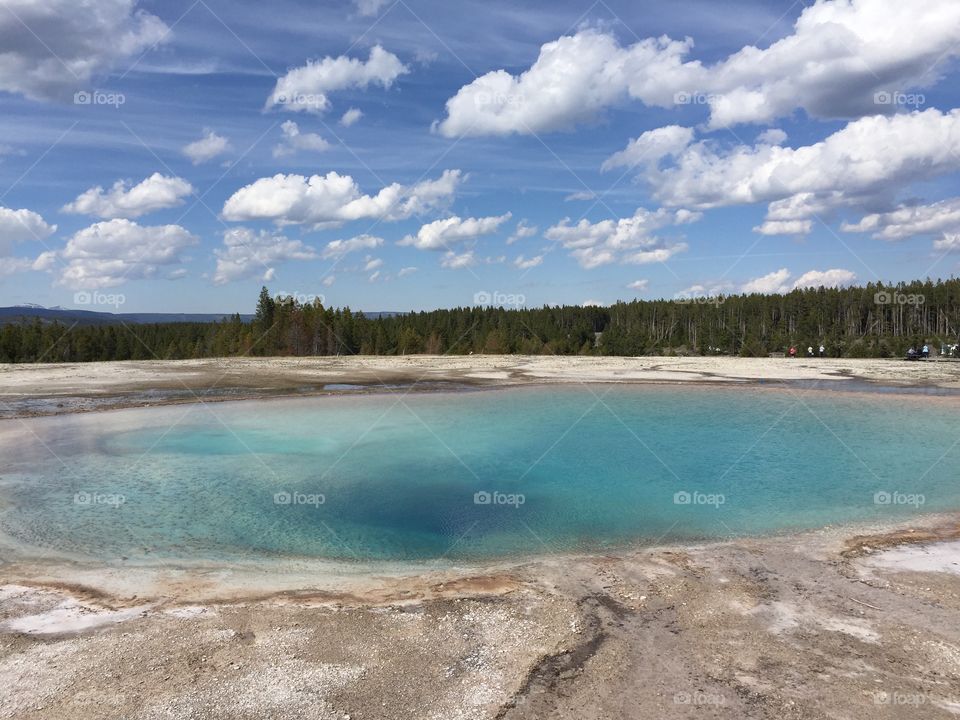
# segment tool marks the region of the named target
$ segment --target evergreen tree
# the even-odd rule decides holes
[[[348,308],[325,307],[317,301],[303,305],[294,298],[272,298],[266,287],[261,290],[253,320],[245,323],[238,314],[214,323],[107,324],[67,326],[34,318],[0,325],[0,362],[78,362],[106,360],[284,355],[431,354],[504,353],[574,355],[721,354],[755,356],[785,352],[793,345],[801,351],[824,344],[829,357],[902,357],[910,346],[930,345],[935,354],[942,345],[956,345],[960,331],[960,279],[834,289],[798,289],[784,295],[743,295],[689,302],[664,300],[619,302],[610,307],[550,306],[514,309],[469,307],[369,318]]]

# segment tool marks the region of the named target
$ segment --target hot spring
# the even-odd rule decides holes
[[[146,561],[317,558],[344,560],[469,560],[609,549],[637,544],[692,542],[816,527],[834,523],[896,519],[924,512],[960,508],[957,399],[788,389],[619,385],[529,387],[457,393],[385,393],[166,406],[0,422],[0,527],[7,544],[29,554]]]

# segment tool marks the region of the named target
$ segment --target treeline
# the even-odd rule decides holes
[[[60,323],[30,322],[4,325],[0,331],[0,362],[67,362],[257,356],[452,354],[487,353],[569,355],[630,355],[719,354],[762,356],[796,346],[802,355],[808,346],[825,345],[829,356],[864,357],[902,356],[908,347],[929,344],[935,354],[943,344],[956,344],[960,330],[960,279],[853,288],[796,290],[784,295],[745,295],[668,300],[621,302],[607,308],[574,306],[509,309],[470,307],[370,318],[347,309],[300,303],[290,297],[271,297],[265,287],[261,292],[254,320],[245,322],[238,316],[213,323],[118,324],[65,326]]]

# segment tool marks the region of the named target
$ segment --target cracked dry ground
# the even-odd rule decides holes
[[[956,718],[960,712],[960,575],[949,572],[897,572],[871,567],[870,558],[838,541],[806,537],[743,541],[701,548],[648,550],[624,556],[545,560],[512,570],[492,592],[478,587],[462,596],[373,605],[296,595],[186,607],[167,600],[124,622],[72,634],[28,635],[7,630],[0,638],[0,718],[251,718],[452,719],[777,718]],[[64,600],[60,591],[8,587],[0,612],[2,620],[41,614]]]

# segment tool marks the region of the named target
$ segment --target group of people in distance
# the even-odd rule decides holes
[[[930,356],[930,348],[928,344],[924,344],[919,351],[912,345],[908,350],[906,356],[907,360],[928,359]],[[813,358],[818,355],[821,358],[826,357],[826,347],[821,343],[816,353],[813,346],[808,346],[806,353],[807,357]],[[947,354],[948,349],[951,356],[960,355],[960,344],[953,346],[946,346],[942,354]],[[788,351],[788,356],[795,359],[798,355],[798,351],[795,346],[791,346]]]
[[[797,348],[794,346],[790,346],[788,353],[789,357],[793,358],[797,357]],[[821,358],[825,357],[826,348],[823,344],[819,344],[819,357]],[[807,351],[807,357],[814,357],[815,354],[813,346],[808,346]]]

